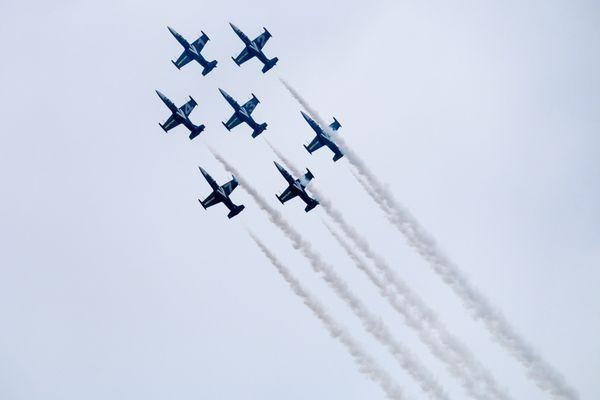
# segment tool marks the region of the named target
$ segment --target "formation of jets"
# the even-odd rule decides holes
[[[277,56],[269,59],[262,50],[272,34],[265,28],[254,40],[250,40],[247,35],[234,25],[230,23],[231,28],[244,44],[242,51],[232,59],[238,67],[254,57],[264,64],[261,72],[265,73],[274,67],[278,61]],[[196,61],[202,68],[202,75],[206,76],[217,67],[217,60],[208,61],[202,53],[205,46],[210,39],[205,33],[201,31],[201,36],[191,44],[171,27],[166,27],[184,49],[176,61],[170,60],[176,68],[180,69],[192,61]],[[253,93],[251,98],[242,105],[226,92],[219,88],[221,94],[233,109],[233,114],[223,125],[229,131],[243,123],[249,126],[252,130],[252,137],[255,138],[267,129],[267,122],[259,123],[251,116],[260,101]],[[204,124],[198,125],[191,121],[190,114],[198,104],[190,95],[188,101],[179,108],[160,91],[155,90],[159,97],[169,110],[171,114],[163,124],[159,123],[160,127],[167,132],[181,124],[190,131],[189,138],[191,141],[206,129]],[[317,199],[311,197],[306,190],[309,183],[314,177],[311,171],[307,169],[305,174],[295,179],[283,166],[275,162],[275,166],[284,178],[288,185],[280,195],[276,194],[276,198],[283,204],[298,196],[306,204],[305,211],[307,212],[315,208],[319,203]],[[230,210],[227,215],[230,219],[237,215],[244,209],[244,205],[236,205],[229,197],[238,185],[238,181],[235,176],[228,182],[220,186],[201,166],[200,170],[212,191],[204,200],[198,200],[204,209],[222,202]],[[328,127],[322,127],[308,115],[301,111],[303,117],[316,134],[314,138],[305,148],[310,154],[324,146],[330,149],[333,153],[333,162],[342,158],[344,154],[332,138],[332,134],[336,133],[341,126],[335,117]]]

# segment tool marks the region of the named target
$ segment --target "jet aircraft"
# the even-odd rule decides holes
[[[211,187],[213,191],[206,199],[202,200],[198,199],[203,208],[206,209],[218,203],[223,203],[230,211],[227,215],[230,219],[240,213],[245,207],[244,205],[237,205],[233,203],[229,196],[238,185],[238,182],[234,175],[231,180],[220,187],[209,174],[201,167],[199,168],[204,177]]]
[[[230,22],[231,27],[243,42],[245,46],[239,55],[235,58],[232,57],[233,61],[239,66],[254,57],[258,58],[264,65],[261,72],[265,73],[273,67],[277,63],[278,59],[277,57],[270,59],[265,55],[262,49],[270,37],[272,36],[268,30],[263,26],[264,32],[251,41],[241,30],[231,23]]]
[[[191,131],[189,136],[190,140],[194,139],[197,136],[205,129],[204,125],[197,126],[189,120],[189,115],[198,103],[190,96],[189,101],[179,108],[176,107],[174,103],[158,90],[156,92],[160,98],[170,110],[172,114],[166,121],[164,124],[159,124],[164,131],[167,132],[180,124],[182,124]]]
[[[208,61],[202,56],[201,52],[206,43],[210,40],[206,34],[202,31],[202,36],[191,44],[171,27],[167,27],[179,43],[183,46],[184,50],[177,60],[171,62],[179,69],[180,69],[191,61],[196,60],[203,68],[202,75],[206,75],[214,69],[217,64],[217,60]]]
[[[276,195],[277,199],[283,204],[294,197],[298,196],[306,203],[305,212],[309,211],[316,207],[319,203],[316,199],[311,198],[307,193],[305,189],[309,183],[314,177],[310,170],[307,169],[307,173],[298,179],[294,179],[285,168],[276,162],[274,162],[276,167],[286,180],[289,186],[285,189],[281,195]]]
[[[250,126],[253,130],[252,137],[255,138],[267,128],[267,123],[258,124],[251,115],[256,106],[260,102],[253,93],[251,99],[241,106],[228,94],[224,90],[220,89],[219,90],[223,96],[232,107],[234,109],[234,113],[227,122],[222,122],[225,127],[229,131],[241,123],[244,122]]]
[[[311,154],[323,146],[327,146],[334,154],[333,160],[334,162],[343,157],[343,153],[332,139],[330,134],[311,118],[301,110],[301,114],[311,127],[316,133],[316,137],[307,145],[304,145],[305,149]],[[333,121],[329,126],[332,132],[336,132],[341,126],[334,116]]]

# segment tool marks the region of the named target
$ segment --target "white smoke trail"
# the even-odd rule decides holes
[[[393,195],[379,180],[366,164],[345,142],[339,135],[331,135],[336,143],[342,150],[348,160],[373,191],[373,197],[388,219],[405,237],[408,243],[427,261],[430,266],[455,293],[459,297],[474,319],[481,319],[494,340],[498,343],[526,369],[527,375],[538,387],[556,400],[579,400],[579,395],[554,368],[549,365],[514,329],[500,312],[490,302],[487,298],[472,285],[458,267],[447,258],[432,238],[405,207],[398,203]],[[281,80],[290,93],[323,129],[329,130],[328,126],[315,110],[304,100],[300,94],[285,81]]]
[[[360,299],[351,292],[346,282],[339,276],[335,272],[330,265],[326,263],[316,251],[312,249],[312,245],[284,219],[280,212],[271,207],[265,199],[253,188],[245,178],[218,153],[209,147],[209,149],[226,170],[237,178],[239,183],[253,198],[262,210],[266,212],[270,221],[281,230],[292,243],[294,248],[298,250],[310,263],[314,271],[322,276],[323,278],[334,291],[352,310],[361,321],[364,328],[378,340],[384,346],[430,398],[440,400],[449,398],[445,391],[432,375],[413,355],[409,350],[394,338],[382,320],[368,310]]]
[[[347,329],[336,322],[317,299],[301,285],[301,283],[293,276],[289,270],[264,244],[255,234],[249,231],[249,234],[262,252],[276,268],[279,273],[289,285],[296,295],[302,299],[305,304],[323,324],[331,336],[341,342],[352,356],[359,367],[359,371],[378,384],[390,399],[401,400],[405,398],[401,390],[391,377],[364,349],[350,334]]]
[[[394,273],[385,260],[374,252],[368,243],[345,218],[343,214],[333,206],[331,201],[323,195],[314,183],[311,189],[329,216],[364,255],[371,260],[386,280],[379,278],[342,238],[325,222],[327,228],[357,266],[379,289],[383,297],[387,299],[392,307],[403,316],[407,325],[416,330],[421,340],[437,358],[445,364],[449,372],[460,381],[467,394],[476,399],[495,399],[506,400],[510,397],[500,389],[491,374],[475,360],[473,355],[459,339],[450,334],[448,330],[438,319],[436,315],[410,287]],[[269,146],[275,154],[295,175],[299,175],[299,170],[293,163],[267,140]],[[401,302],[387,286],[389,282],[401,297]]]
[[[397,312],[401,314],[409,326],[417,331],[420,339],[438,359],[444,363],[451,374],[461,382],[463,388],[470,397],[481,400],[488,399],[508,399],[507,395],[500,390],[494,380],[473,358],[469,351],[460,344],[457,339],[451,336],[439,326],[439,322],[433,319],[431,314],[421,320],[417,314],[423,311],[418,309],[420,305],[412,304],[405,298],[403,302],[397,298],[394,292],[389,289],[387,283],[377,276],[342,237],[328,224],[324,222],[327,229],[358,267],[362,271],[367,275],[373,284],[377,286],[383,296]],[[411,310],[411,306],[417,308],[417,310]],[[437,339],[436,334],[442,337]]]

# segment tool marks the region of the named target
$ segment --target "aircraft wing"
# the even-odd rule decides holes
[[[341,125],[334,117],[334,122],[332,122],[329,126],[329,128],[333,131],[337,131],[341,126]]]
[[[190,96],[190,100],[178,109],[180,109],[187,117],[195,107],[197,105],[196,101],[192,98]]]
[[[184,66],[189,63],[192,59],[185,50],[174,63],[178,69],[182,68]]]
[[[324,144],[320,139],[319,141],[319,136],[317,136],[306,146],[305,146],[307,150],[311,153],[317,150],[323,146]]]
[[[204,208],[208,208],[220,202],[217,198],[215,192],[212,192],[206,199],[201,201],[201,203]]]
[[[227,196],[229,196],[232,192],[238,185],[238,182],[236,178],[234,176],[233,179],[221,186]]]
[[[248,113],[249,114],[251,114],[256,107],[256,106],[259,102],[259,100],[255,97],[254,96],[242,106]]]
[[[202,31],[202,36],[192,43],[192,45],[196,48],[198,52],[202,51],[203,48],[209,39],[207,35],[203,32]]]
[[[249,52],[247,48],[244,48],[241,52],[234,60],[237,65],[240,65],[244,63],[253,57],[253,55]]]
[[[297,195],[291,188],[291,187],[286,188],[284,191],[278,198],[281,203],[284,203],[293,198],[297,196]]]
[[[299,177],[299,182],[302,187],[305,188],[314,177],[314,176],[308,169],[306,174],[304,174],[300,179]]]
[[[180,124],[179,120],[178,122],[172,114],[161,127],[166,131],[168,131],[179,125]]]
[[[253,42],[256,44],[259,49],[262,49],[268,40],[271,36],[271,34],[267,31],[265,30],[262,34],[257,37]]]
[[[230,130],[239,125],[242,121],[241,119],[237,117],[237,114],[234,114],[225,124],[224,122],[225,127],[229,130]]]

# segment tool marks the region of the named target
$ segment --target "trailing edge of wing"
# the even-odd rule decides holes
[[[206,209],[220,202],[217,198],[215,192],[212,192],[207,198],[201,201],[200,202],[204,209],[205,208]]]
[[[237,57],[233,58],[234,61],[238,66],[244,63],[253,57],[253,55],[249,52],[247,48],[244,48]]]

